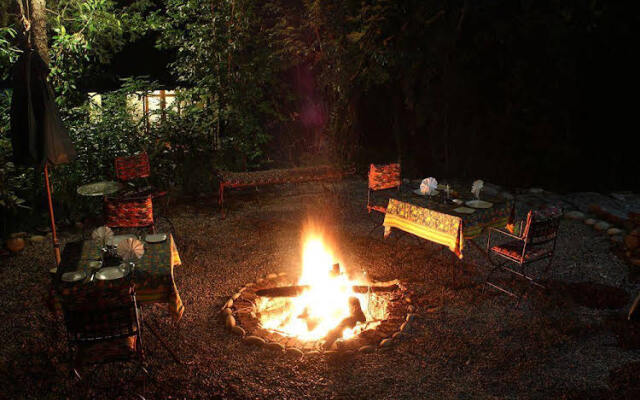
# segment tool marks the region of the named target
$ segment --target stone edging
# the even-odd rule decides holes
[[[243,286],[227,300],[221,308],[220,312],[226,327],[230,332],[243,338],[244,343],[282,353],[298,358],[307,355],[323,354],[328,355],[341,353],[346,355],[354,352],[367,353],[389,350],[406,335],[417,315],[404,287],[397,291],[398,297],[388,302],[389,318],[376,327],[362,332],[356,336],[346,341],[339,340],[328,350],[318,350],[316,342],[306,343],[294,338],[287,338],[259,327],[254,300],[257,298],[255,291],[264,288],[276,286],[285,283],[290,284],[284,271],[278,274],[272,273],[267,275]]]
[[[614,245],[619,246],[625,251],[626,261],[633,266],[640,267],[640,256],[639,252],[640,246],[640,227],[633,228],[630,221],[621,221],[626,225],[621,228],[617,226],[614,222],[620,219],[613,221],[613,217],[608,218],[612,223],[598,219],[579,211],[569,211],[564,214],[565,218],[581,221],[587,225],[592,226],[595,230],[607,234]],[[606,212],[593,206],[592,209],[600,217],[607,217]],[[626,231],[631,226],[631,232]]]

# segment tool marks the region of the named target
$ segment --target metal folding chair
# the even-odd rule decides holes
[[[385,215],[387,204],[377,198],[374,199],[374,193],[380,193],[375,197],[382,197],[381,194],[384,193],[384,197],[387,202],[390,195],[390,191],[394,189],[397,191],[399,190],[402,182],[401,177],[401,165],[397,163],[381,165],[371,164],[368,176],[367,209],[370,216],[372,216],[372,211]],[[378,228],[382,226],[383,220],[380,223],[376,222],[374,226],[369,233],[370,234]]]
[[[140,197],[105,197],[103,207],[105,225],[111,228],[140,229],[150,228],[152,232],[156,232],[153,210],[152,196],[148,194]]]
[[[167,191],[159,191],[153,188],[148,179],[151,174],[151,169],[148,155],[146,152],[142,152],[135,155],[126,157],[119,157],[114,160],[115,170],[117,180],[124,183],[129,183],[139,192],[148,192],[155,198],[163,197],[167,195]],[[135,180],[139,179],[143,180],[144,186],[140,187],[134,184]]]
[[[540,278],[546,277],[550,270],[556,245],[557,233],[562,213],[560,209],[553,207],[548,207],[544,209],[529,211],[524,228],[520,231],[519,235],[495,228],[490,228],[487,243],[487,255],[493,267],[485,279],[485,284],[518,299],[518,304],[531,286],[545,288],[540,282]],[[500,270],[507,271],[515,276],[526,280],[530,283],[520,294],[516,294],[515,290],[504,287],[492,280],[495,273]],[[531,264],[546,260],[543,271],[535,276],[533,271],[528,268]],[[492,232],[510,239],[504,243],[497,245],[492,245]],[[491,257],[496,256],[503,261],[499,263]],[[507,267],[510,264],[515,264],[514,268]]]
[[[71,372],[80,380],[84,379],[78,370],[84,366],[110,363],[115,362],[137,362],[146,379],[148,373],[144,365],[144,353],[141,328],[142,324],[142,316],[136,301],[135,287],[131,278],[123,278],[122,285],[105,287],[97,283],[85,283],[90,287],[79,292],[73,291],[68,292],[58,289],[61,293],[64,322],[71,361]]]
[[[159,204],[156,199],[163,198],[167,199],[163,203],[163,208],[168,210],[169,200],[168,192],[154,188],[149,181],[151,174],[151,169],[148,155],[145,151],[132,156],[116,158],[114,162],[115,166],[115,171],[117,180],[128,185],[130,189],[128,194],[119,196],[123,198],[135,198],[144,197],[149,194],[155,205]],[[153,231],[165,232],[171,232],[175,238],[175,232],[172,222],[160,212],[160,208],[157,206],[153,208],[154,222],[153,226],[162,225]]]

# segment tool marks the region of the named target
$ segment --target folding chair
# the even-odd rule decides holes
[[[487,243],[487,253],[489,260],[494,267],[486,277],[485,284],[518,299],[518,304],[532,285],[545,288],[539,281],[541,277],[546,277],[550,270],[556,245],[557,233],[562,213],[560,209],[555,207],[548,207],[540,210],[532,210],[528,213],[525,226],[518,235],[497,228],[490,228]],[[491,280],[494,273],[501,270],[512,273],[517,277],[526,279],[530,284],[518,295],[515,290],[506,288]],[[530,264],[539,262],[546,260],[543,271],[535,277],[529,268]],[[491,241],[493,232],[511,239],[504,243],[492,246]],[[500,264],[493,259],[492,255],[498,257],[504,261]],[[515,265],[515,269],[506,266],[510,263]]]
[[[148,178],[150,177],[151,173],[149,158],[147,152],[142,152],[133,156],[123,157],[119,157],[115,159],[115,171],[117,180],[124,183],[128,183],[132,186],[135,187],[138,194],[147,192],[151,194],[154,199],[168,195],[166,191],[159,191],[153,188],[149,182]],[[143,180],[144,186],[135,185],[135,180]]]
[[[111,228],[136,228],[140,229],[149,228],[155,233],[152,196],[148,193],[147,195],[138,197],[104,197],[103,209],[105,221],[105,225]]]
[[[135,290],[132,279],[123,278],[122,285],[107,288],[97,283],[84,283],[90,287],[80,293],[75,291],[66,293],[61,291],[63,313],[71,362],[71,372],[80,380],[84,379],[79,371],[80,367],[117,362],[136,362],[146,377],[147,371],[144,366],[144,353],[141,328],[141,311],[137,306]]]
[[[391,189],[399,190],[402,182],[401,177],[401,168],[400,163],[382,165],[370,164],[368,177],[367,210],[370,216],[373,211],[386,215],[386,209]],[[382,225],[383,221],[375,225],[369,234]],[[385,200],[380,200],[381,196]]]
[[[155,200],[161,198],[165,198],[164,207],[168,209],[169,201],[168,191],[163,190],[161,191],[156,189],[150,184],[149,179],[151,173],[151,169],[148,155],[145,151],[132,156],[116,158],[114,162],[115,166],[115,171],[117,180],[128,185],[131,189],[129,193],[121,196],[130,198],[143,197],[149,194],[156,204]],[[160,208],[154,207],[154,217],[155,225],[163,225],[156,231],[163,232],[171,232],[175,238],[174,228],[172,222],[165,216],[160,213]]]

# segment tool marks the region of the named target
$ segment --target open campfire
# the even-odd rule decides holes
[[[348,339],[364,330],[376,327],[387,315],[385,299],[377,296],[360,282],[351,279],[335,260],[324,244],[321,237],[311,235],[304,244],[302,272],[296,286],[282,287],[258,291],[257,310],[262,327],[269,330],[308,341],[325,339],[325,346],[329,346],[338,338]]]
[[[340,264],[320,233],[308,230],[304,235],[300,276],[291,280],[285,273],[271,274],[255,283],[247,284],[229,299],[223,308],[226,324],[235,333],[245,336],[247,342],[277,349],[297,352],[310,351],[329,351],[345,349],[368,351],[383,343],[390,344],[392,338],[398,338],[410,317],[405,315],[413,309],[408,303],[403,286],[398,281],[382,282],[372,282],[362,274],[355,274]]]

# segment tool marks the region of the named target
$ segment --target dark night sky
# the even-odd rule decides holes
[[[93,77],[89,80],[82,81],[83,89],[89,91],[103,91],[117,88],[119,83],[119,78],[135,76],[148,76],[150,80],[158,81],[163,86],[172,86],[173,80],[168,67],[168,64],[173,61],[173,53],[156,49],[154,45],[156,38],[154,34],[140,39],[134,43],[127,44],[122,51],[115,55],[110,65],[104,68],[104,72],[99,78]]]
[[[82,80],[80,89],[86,91],[102,91],[115,89],[118,87],[120,78],[135,76],[149,76],[150,80],[158,81],[162,85],[171,86],[173,82],[168,66],[173,59],[172,52],[160,51],[154,47],[155,36],[146,36],[135,42],[125,46],[122,51],[114,56],[111,63],[103,67],[103,73],[98,76],[93,76],[89,79]],[[6,80],[0,80],[0,89],[10,88],[12,86],[10,78]]]

